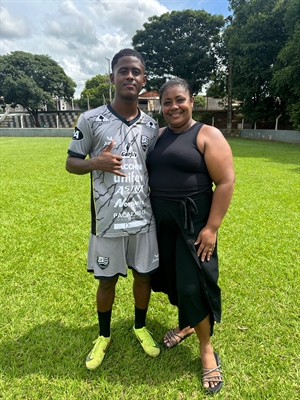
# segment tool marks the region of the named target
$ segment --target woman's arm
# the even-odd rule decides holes
[[[217,232],[229,207],[233,192],[235,179],[233,160],[231,149],[227,141],[219,130],[205,124],[200,130],[197,139],[197,145],[199,149],[204,155],[205,162],[209,173],[216,187],[214,191],[211,208],[206,226],[201,230],[195,243],[200,245],[197,251],[199,257],[201,253],[201,261],[209,260],[215,246],[216,240]]]

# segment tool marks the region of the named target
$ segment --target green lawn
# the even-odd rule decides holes
[[[158,359],[152,359],[144,353],[132,333],[134,307],[131,292],[132,278],[120,279],[113,311],[112,332],[112,344],[100,369],[90,373],[85,367],[85,359],[98,332],[95,304],[96,280],[85,271],[90,222],[89,211],[89,177],[69,175],[64,167],[69,138],[9,138],[1,137],[1,196],[0,351],[0,397],[6,400],[25,399],[39,400],[43,399],[144,400],[183,400],[208,398],[200,384],[201,371],[197,339],[194,335],[172,350],[162,352]],[[221,324],[216,325],[213,343],[221,358],[225,381],[224,389],[215,398],[233,400],[290,399],[300,398],[300,259],[299,255],[300,217],[300,146],[282,143],[229,139],[235,159],[236,185],[232,204],[219,233],[220,277],[223,299],[223,318]],[[155,293],[151,299],[148,316],[148,327],[157,339],[161,339],[166,330],[177,325],[176,309],[169,305],[165,296]]]

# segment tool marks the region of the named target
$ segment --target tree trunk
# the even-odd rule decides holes
[[[29,109],[27,109],[29,113],[33,119],[33,120],[35,127],[39,128],[40,126],[38,115],[38,109],[33,110]]]

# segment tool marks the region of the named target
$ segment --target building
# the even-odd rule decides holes
[[[149,114],[156,113],[158,113],[160,110],[159,94],[157,92],[153,91],[148,91],[139,95],[139,101],[138,105],[141,110]]]

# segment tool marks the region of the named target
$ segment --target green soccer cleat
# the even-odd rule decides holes
[[[139,341],[145,352],[150,356],[155,358],[156,357],[160,354],[160,349],[148,330],[144,327],[140,329],[135,329],[133,326],[133,330],[135,335]]]
[[[111,338],[109,337],[100,336],[93,342],[94,346],[92,350],[88,355],[86,359],[86,365],[87,369],[92,370],[96,369],[102,362],[104,358],[106,352],[111,342]]]

